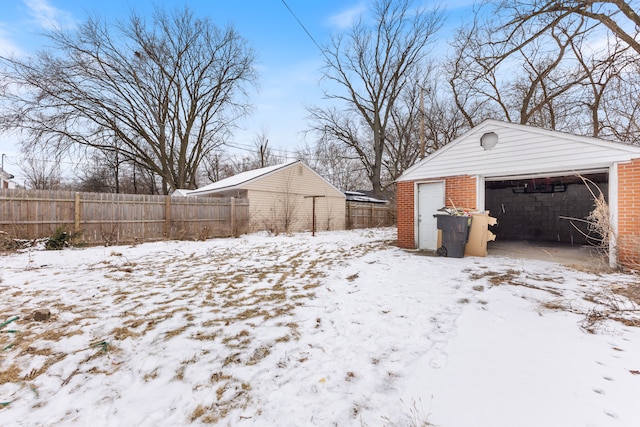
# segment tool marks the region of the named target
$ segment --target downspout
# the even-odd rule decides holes
[[[414,249],[420,249],[419,244],[419,202],[419,190],[418,186],[419,186],[418,182],[414,181],[413,184],[413,192],[414,204],[413,215],[414,221],[413,219],[414,231]]]
[[[609,237],[609,266],[612,268],[616,268],[618,264],[617,247],[618,223],[618,212],[619,190],[618,167],[618,162],[614,162],[609,169],[609,176],[608,185],[609,201],[608,199],[611,229]]]

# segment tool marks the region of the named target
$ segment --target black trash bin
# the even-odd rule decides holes
[[[437,220],[437,228],[442,230],[442,246],[437,251],[438,255],[443,256],[460,258],[464,257],[465,247],[469,234],[469,229],[471,221],[471,217],[467,216],[458,216],[442,214],[433,215]]]

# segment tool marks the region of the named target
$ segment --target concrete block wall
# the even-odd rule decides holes
[[[618,207],[618,260],[621,265],[636,268],[640,267],[640,159],[635,159],[628,163],[618,165],[619,194]]]
[[[586,186],[581,184],[568,184],[565,192],[547,193],[514,193],[512,188],[486,189],[486,208],[492,216],[498,218],[498,225],[492,228],[498,239],[513,240],[546,241],[580,244],[585,244],[587,240],[583,233],[587,233],[587,225],[579,221],[572,221],[582,232],[576,230],[569,220],[561,219],[560,217],[583,219],[594,209],[593,197]],[[607,199],[607,183],[598,186]]]

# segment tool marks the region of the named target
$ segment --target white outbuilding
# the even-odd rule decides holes
[[[300,160],[244,172],[193,190],[177,190],[172,195],[180,196],[231,197],[249,199],[249,226],[252,231],[267,230],[275,233],[311,230],[337,230],[345,228],[345,195],[307,165]]]

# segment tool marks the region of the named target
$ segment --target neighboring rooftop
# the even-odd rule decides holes
[[[4,179],[9,180],[14,178],[14,175],[10,174],[1,168],[0,169],[0,177]]]
[[[362,191],[345,191],[344,193],[346,197],[346,201],[350,201],[370,203],[374,203],[383,204],[388,203],[388,201],[379,199],[368,195]]]
[[[180,189],[175,190],[171,195],[180,196],[184,196],[218,190],[229,189],[245,183],[297,162],[300,160],[294,160],[286,163],[262,168],[244,172],[238,174],[215,182],[194,190]]]

